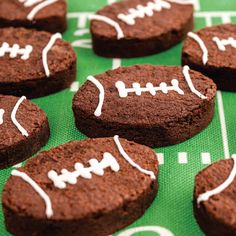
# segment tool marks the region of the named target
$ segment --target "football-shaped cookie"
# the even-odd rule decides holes
[[[195,216],[200,226],[204,233],[208,236],[236,236],[236,155],[233,155],[232,159],[218,161],[200,172],[198,174],[195,179],[194,202],[193,200],[194,210]]]
[[[214,80],[217,85],[218,89],[230,91],[236,91],[236,24],[223,24],[219,25],[205,28],[195,33],[190,32],[184,44],[182,55],[182,61],[183,65],[187,64],[192,68],[196,70],[201,72]]]
[[[46,32],[42,32],[21,28],[9,28],[4,28],[0,29],[0,94],[7,94],[19,96],[24,95],[29,98],[40,97],[59,91],[69,86],[76,77],[76,55],[70,44],[62,40],[59,33],[52,35]]]
[[[67,5],[65,0],[5,0],[0,0],[0,27],[10,27],[8,26],[18,27],[35,28],[35,29],[48,31],[52,33],[60,32],[64,32],[66,30],[67,26],[66,14],[67,10]]]
[[[98,11],[89,18],[92,20],[90,29],[92,35],[93,49],[96,54],[107,57],[128,57],[136,57],[149,55],[157,53],[167,49],[173,46],[183,40],[188,32],[193,29],[193,7],[188,1],[178,0],[171,0],[167,1],[161,0],[126,0],[109,5]]]
[[[50,133],[48,121],[47,117],[44,111],[24,97],[19,98],[17,97],[0,95],[0,169],[8,167],[21,162],[29,157],[36,152],[43,146],[47,143]]]
[[[131,223],[141,216],[150,205],[155,197],[157,192],[157,184],[158,164],[156,155],[150,148],[130,142],[116,136],[113,138],[91,139],[80,141],[74,141],[50,150],[41,152],[34,158],[28,161],[25,167],[12,171],[12,175],[5,185],[2,196],[3,208],[6,227],[11,234],[19,236],[27,235],[60,236],[104,236],[109,235]]]
[[[216,93],[216,87],[212,80],[209,79],[198,72],[190,70],[188,66],[182,67],[173,67],[146,65],[138,65],[129,67],[121,67],[115,70],[111,70],[99,75],[88,77],[88,81],[83,85],[74,97],[73,104],[73,109],[77,128],[90,137],[105,137],[117,134],[127,139],[153,147],[167,146],[181,142],[190,138],[206,127],[212,119],[214,112],[214,100]]]

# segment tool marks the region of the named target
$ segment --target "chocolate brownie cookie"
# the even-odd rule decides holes
[[[190,138],[208,126],[214,114],[214,100],[216,93],[216,87],[212,80],[195,71],[189,71],[189,66],[181,67],[173,67],[146,65],[138,65],[129,67],[121,67],[115,70],[111,70],[99,75],[94,76],[89,76],[87,81],[74,96],[73,103],[73,109],[77,128],[82,132],[90,137],[108,137],[117,134],[125,138],[148,146],[155,147],[165,146],[179,143]]]
[[[34,158],[29,160],[25,167],[13,171],[12,175],[5,185],[2,196],[3,208],[6,226],[9,232],[18,236],[32,235],[39,236],[63,236],[67,235],[72,236],[106,236],[113,233],[131,223],[141,216],[150,205],[156,196],[158,186],[157,185],[158,164],[156,155],[150,148],[121,139],[117,135],[113,138],[89,139],[81,141],[74,141],[40,153]]]
[[[235,236],[236,234],[236,167],[236,155],[233,155],[232,159],[218,161],[200,172],[196,177],[195,180],[194,201],[193,201],[195,217],[196,217],[198,223],[205,234],[209,236]]]
[[[192,68],[200,72],[213,79],[217,85],[218,89],[222,90],[231,91],[236,91],[236,24],[224,24],[205,28],[195,33],[189,32],[188,37],[184,43],[182,54],[182,61],[183,65],[187,64]]]
[[[20,98],[12,96],[8,96],[0,95],[0,169],[2,169],[13,165],[19,163],[28,158],[36,152],[43,146],[47,143],[50,133],[48,121],[45,112],[25,98],[24,96]]]
[[[0,31],[0,94],[7,94],[19,96],[24,95],[30,98],[41,97],[61,90],[68,87],[76,77],[76,55],[70,44],[62,40],[59,33],[52,35],[46,32],[42,32],[21,28],[2,28]]]
[[[67,10],[67,5],[65,0],[4,0],[0,0],[0,27],[10,27],[8,26],[18,27],[35,28],[35,29],[48,31],[52,33],[60,32],[64,32],[66,30],[67,26],[66,14]]]
[[[193,28],[193,6],[185,1],[181,0],[171,0],[167,1],[161,0],[126,0],[107,6],[100,10],[94,15],[90,16],[92,21],[90,29],[92,34],[93,48],[94,52],[100,56],[124,58],[139,57],[154,54],[170,48],[185,38],[187,33]]]

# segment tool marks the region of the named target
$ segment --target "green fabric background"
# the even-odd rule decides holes
[[[218,96],[216,100],[215,115],[213,121],[208,128],[193,138],[181,144],[169,147],[156,149],[156,152],[164,154],[164,163],[160,167],[160,172],[159,179],[160,187],[158,195],[152,206],[148,210],[144,216],[128,227],[131,228],[142,226],[159,226],[169,229],[174,235],[181,236],[195,235],[199,236],[203,235],[200,230],[194,219],[192,209],[192,196],[194,179],[195,173],[207,166],[201,162],[201,153],[206,152],[210,153],[211,161],[214,162],[229,155],[227,149],[229,149],[229,154],[236,153],[236,124],[235,120],[236,110],[236,93],[224,92],[218,92]],[[43,149],[48,149],[71,140],[82,139],[86,137],[75,128],[71,106],[74,93],[69,89],[59,93],[42,98],[32,100],[48,113],[51,130],[51,136],[49,142]],[[220,0],[216,1],[208,0],[200,0],[200,9],[196,11],[195,20],[195,30],[200,29],[206,25],[217,24],[230,21],[236,23],[236,0]],[[83,15],[87,17],[87,13],[92,13],[107,4],[107,0],[68,0],[69,8],[69,12],[78,14],[70,14],[68,19],[69,25],[68,29],[63,36],[64,39],[74,43],[79,40],[87,40],[91,37],[88,33],[81,36],[76,36],[75,33],[81,26],[81,29],[88,28],[89,24],[88,19],[83,27]],[[87,76],[96,74],[112,68],[114,61],[110,59],[101,58],[93,54],[92,49],[82,47],[75,47],[78,57],[78,71],[77,80],[81,84],[85,81]],[[175,47],[165,52],[152,56],[135,59],[127,59],[121,60],[121,64],[125,66],[142,63],[149,63],[157,65],[180,65],[180,60],[182,44],[180,44]],[[6,180],[8,177],[12,168],[0,171],[0,188],[2,189]],[[180,164],[178,160],[178,152],[186,152],[188,158],[186,164]],[[4,226],[2,212],[1,210],[0,218],[1,222],[0,227],[0,235],[9,235],[6,231]],[[153,236],[159,234],[150,232],[132,234],[136,236]],[[211,17],[210,13],[214,12],[214,17]],[[79,19],[75,17],[79,15]],[[85,43],[85,47],[89,45]]]

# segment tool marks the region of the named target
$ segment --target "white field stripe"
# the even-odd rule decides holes
[[[231,23],[231,16],[230,16],[226,14],[222,16],[222,22],[225,23]]]
[[[159,163],[159,165],[163,165],[164,163],[164,153],[158,153],[156,154],[157,158],[157,159]]]
[[[70,91],[73,92],[77,92],[79,89],[79,82],[78,81],[74,81],[71,85],[70,87]]]
[[[201,154],[201,160],[202,164],[206,165],[211,164],[211,157],[210,153],[206,152],[202,153]]]
[[[222,137],[224,150],[224,155],[226,159],[230,158],[229,146],[228,142],[228,138],[226,124],[224,109],[223,101],[222,96],[221,90],[217,92],[217,97],[219,113],[220,120],[221,126]]]
[[[222,95],[221,91],[218,91],[217,94],[218,106],[220,121],[221,129],[223,144],[224,151],[224,155],[226,159],[230,158],[229,146],[228,141],[227,131],[225,117],[223,102]],[[223,20],[227,14],[228,18],[226,19],[229,19],[229,17],[236,16],[236,11],[234,12],[199,12],[195,13],[195,17],[205,17],[207,26],[212,26],[212,18],[215,17],[221,17],[222,19]]]
[[[178,155],[178,163],[181,164],[187,164],[188,162],[188,157],[186,152],[179,152]]]
[[[112,69],[116,69],[121,66],[121,59],[115,58],[112,60]]]
[[[92,47],[91,43],[92,43],[91,39],[81,39],[74,41],[71,45],[73,46],[71,47],[75,47],[82,48],[91,49]]]
[[[204,18],[208,17],[212,18],[217,17],[221,18],[225,16],[232,17],[236,17],[236,11],[205,11],[205,12],[203,11],[201,12],[195,12],[194,15],[196,17]]]

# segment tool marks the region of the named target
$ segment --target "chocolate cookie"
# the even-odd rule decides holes
[[[214,112],[214,100],[216,93],[216,87],[212,80],[195,71],[189,71],[189,66],[181,67],[173,67],[146,65],[138,65],[129,67],[121,67],[115,70],[111,70],[99,75],[94,76],[89,76],[87,81],[74,96],[73,103],[73,109],[77,128],[82,132],[90,137],[108,137],[117,134],[127,139],[153,147],[165,146],[179,143],[190,138],[206,127],[212,119]]]
[[[222,90],[231,91],[236,91],[236,24],[223,24],[218,26],[208,27],[203,29],[195,33],[189,32],[188,37],[184,43],[182,54],[182,61],[183,65],[187,64],[192,68],[203,73],[213,79],[217,85],[218,89]]]
[[[205,234],[209,236],[235,236],[236,234],[236,167],[236,155],[233,155],[233,159],[223,160],[215,163],[203,170],[196,176],[195,180],[194,201],[193,201],[195,217],[196,217],[198,223]]]
[[[59,33],[52,35],[46,32],[42,32],[21,28],[2,28],[0,31],[0,93],[14,95],[18,96],[25,95],[29,98],[41,97],[61,90],[68,87],[76,77],[76,55],[70,44],[62,40]]]
[[[36,152],[43,146],[47,143],[50,133],[48,121],[45,112],[24,97],[19,98],[12,96],[8,96],[0,95],[0,169],[6,168],[18,163],[19,163],[28,158]]]
[[[124,58],[139,57],[154,54],[170,48],[185,38],[187,33],[193,28],[193,7],[190,3],[186,4],[186,1],[180,0],[171,0],[167,1],[161,0],[125,0],[105,7],[90,17],[92,21],[90,29],[92,34],[93,48],[94,52],[100,56]]]
[[[73,236],[106,236],[113,233],[131,223],[141,216],[150,205],[155,197],[157,192],[157,184],[158,164],[156,155],[150,148],[130,142],[116,136],[112,138],[90,139],[80,141],[74,141],[40,153],[34,158],[29,160],[25,167],[13,171],[12,175],[5,185],[2,195],[3,209],[5,217],[5,223],[8,231],[14,235],[21,236],[25,235],[62,236],[68,235]]]
[[[11,26],[18,27],[35,28],[35,29],[48,31],[52,33],[60,32],[64,32],[66,30],[67,26],[66,14],[67,10],[67,5],[65,0],[9,0],[0,0],[0,27],[7,27]]]

